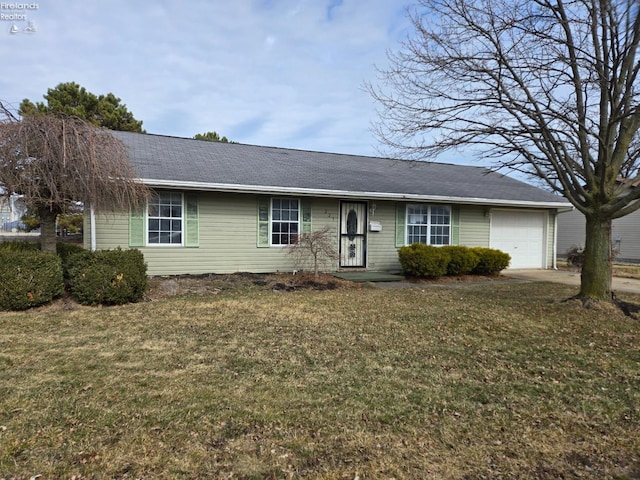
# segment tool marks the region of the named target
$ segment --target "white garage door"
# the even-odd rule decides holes
[[[494,210],[491,215],[491,248],[495,248],[508,253],[511,257],[511,263],[509,268],[546,268],[545,261],[545,243],[546,233],[545,222],[546,216],[544,212],[509,211],[498,211]]]

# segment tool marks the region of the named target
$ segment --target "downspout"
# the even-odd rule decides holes
[[[93,207],[91,204],[90,211],[90,250],[92,251],[96,251],[97,246],[96,237],[96,223],[95,212]]]
[[[554,215],[554,224],[553,245],[553,263],[552,268],[553,270],[557,270],[557,239],[558,217],[558,212],[556,211]]]

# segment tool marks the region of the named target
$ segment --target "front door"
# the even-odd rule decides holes
[[[364,202],[341,202],[340,251],[340,267],[366,267],[366,240],[367,204]]]

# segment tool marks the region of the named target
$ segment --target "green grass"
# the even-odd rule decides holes
[[[490,284],[477,286],[428,286],[396,290],[362,289],[280,292],[258,287],[221,290],[218,294],[176,297],[120,307],[94,308],[63,304],[23,313],[0,313],[0,478],[80,479],[125,478],[284,478],[345,479],[481,478],[530,479],[546,478],[631,479],[640,477],[640,322],[605,304],[586,310],[576,301],[561,302],[576,292],[574,288],[553,284]],[[640,302],[640,297],[627,296],[626,301]]]

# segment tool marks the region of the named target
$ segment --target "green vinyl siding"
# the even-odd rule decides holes
[[[287,248],[260,248],[257,243],[261,223],[260,212],[266,213],[266,242],[268,246],[268,216],[271,196],[227,193],[199,192],[197,217],[194,210],[186,213],[186,217],[198,218],[198,248],[186,248],[187,243],[191,244],[191,240],[185,240],[185,247],[140,246],[148,266],[149,275],[164,275],[248,272],[263,273],[291,271],[296,268]],[[401,271],[397,256],[397,218],[404,220],[404,208],[398,210],[398,201],[369,201],[369,220],[377,222],[383,227],[379,232],[367,231],[367,269],[373,271]],[[489,246],[489,229],[492,211],[484,206],[452,206],[452,243],[470,246]],[[329,225],[335,234],[335,244],[337,249],[339,234],[339,199],[321,198],[306,199],[301,198],[301,229],[313,231]],[[97,249],[126,248],[136,232],[131,230],[131,215],[109,212],[97,214],[96,224]],[[549,215],[548,242],[549,246],[547,254],[551,263],[553,235],[553,215]],[[145,229],[143,221],[141,232],[143,241]],[[306,214],[311,206],[311,218]],[[187,225],[187,238],[191,228]],[[332,267],[338,269],[337,262]],[[267,207],[261,210],[261,204]]]
[[[396,245],[396,227],[397,205],[405,205],[390,201],[376,201],[369,204],[370,212],[369,221],[374,221],[379,223],[382,229],[378,232],[367,231],[367,269],[371,271],[400,271],[400,265],[398,261],[398,257]],[[404,219],[404,209],[402,207],[401,218]],[[402,234],[400,239],[404,239],[404,234]],[[371,208],[375,203],[375,209]]]
[[[478,246],[483,247],[489,247],[490,235],[490,210],[484,207],[478,206],[460,206],[459,215],[459,240],[457,244],[472,247]]]
[[[199,192],[198,197],[198,248],[186,248],[187,240],[184,247],[168,246],[137,247],[143,252],[148,266],[148,275],[163,275],[248,272],[262,273],[294,271],[293,256],[288,254],[288,248],[259,248],[256,243],[259,227],[257,220],[258,213],[256,207],[257,200],[255,195]],[[107,212],[98,215],[96,225],[98,249],[126,248],[129,244],[130,228],[130,215],[121,213]],[[310,228],[319,229],[328,224],[335,232],[336,249],[338,234],[338,201],[333,199],[314,199],[308,205],[312,207],[312,214],[303,220],[301,228]],[[260,196],[269,206],[270,197]],[[302,202],[303,211],[307,208],[307,202]],[[266,239],[268,244],[268,221]],[[187,238],[189,235],[189,228],[187,224]]]

